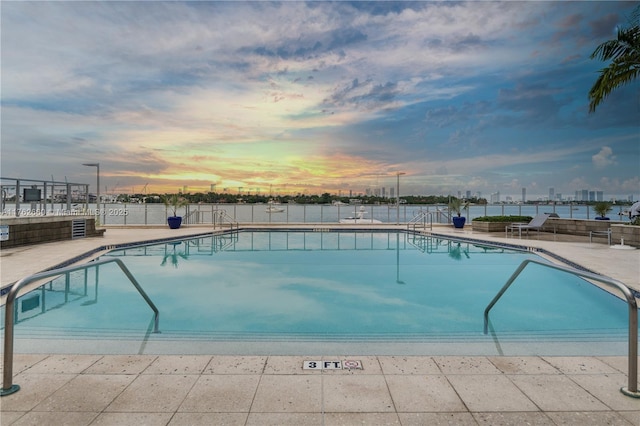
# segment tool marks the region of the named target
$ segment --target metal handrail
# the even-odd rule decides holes
[[[234,223],[237,229],[239,229],[239,225],[237,221],[232,217],[226,213],[226,210],[222,209],[216,209],[213,221],[214,229],[216,228],[217,224],[216,218],[219,218],[219,223],[222,228],[223,223],[227,222],[230,226],[230,230],[233,230]]]
[[[407,223],[407,229],[413,227],[414,232],[419,222],[422,222],[422,227],[426,229],[426,221],[427,215],[429,218],[429,229],[432,230],[433,222],[433,213],[426,211],[420,211],[417,215],[408,222]]]
[[[155,316],[154,333],[158,333],[159,317],[159,312],[157,308],[125,265],[122,260],[115,258],[96,260],[85,264],[66,267],[48,271],[37,273],[22,279],[13,284],[7,295],[5,307],[4,361],[3,364],[3,387],[0,392],[0,396],[5,396],[16,392],[20,389],[19,385],[12,383],[13,376],[14,310],[14,303],[20,289],[27,284],[40,279],[63,274],[79,270],[85,270],[89,268],[113,262],[117,263],[120,268],[149,305],[154,312]]]
[[[638,306],[634,295],[630,289],[620,281],[600,275],[576,269],[548,263],[533,259],[527,259],[522,262],[506,283],[485,309],[484,314],[484,334],[488,334],[488,315],[490,310],[502,296],[529,263],[534,263],[546,267],[566,272],[615,287],[623,293],[627,302],[629,308],[628,353],[628,386],[620,389],[622,393],[628,396],[636,398],[640,398],[640,393],[638,390],[638,381],[637,377],[638,373],[637,365],[638,351]]]

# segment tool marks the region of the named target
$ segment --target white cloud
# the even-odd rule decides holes
[[[613,153],[612,149],[608,146],[604,146],[598,153],[592,156],[592,161],[594,166],[598,169],[606,168],[608,166],[616,164],[616,157]]]
[[[518,192],[535,174],[541,188],[567,182],[592,164],[597,168],[619,165],[609,173],[630,193],[638,192],[633,162],[638,136],[627,125],[595,134],[581,117],[560,132],[552,126],[513,120],[518,114],[500,109],[497,94],[511,93],[516,101],[532,93],[556,106],[559,87],[567,88],[562,95],[586,106],[584,80],[597,69],[558,67],[560,59],[575,53],[585,25],[558,41],[554,38],[555,26],[569,13],[594,11],[590,3],[506,2],[420,2],[408,3],[287,2],[278,4],[262,2],[7,2],[2,12],[3,168],[13,175],[24,169],[47,170],[54,156],[61,163],[84,153],[100,154],[177,149],[197,155],[224,157],[245,164],[257,159],[326,157],[321,172],[330,177],[364,163],[377,171],[411,170],[413,176],[435,176],[443,193],[467,187],[484,191],[509,187]],[[56,144],[56,149],[42,155],[48,162],[41,168],[30,153]],[[579,189],[592,187],[601,176],[591,173]],[[526,79],[532,85],[518,86],[518,80]],[[448,139],[460,149],[452,152]],[[347,159],[334,165],[336,157]]]

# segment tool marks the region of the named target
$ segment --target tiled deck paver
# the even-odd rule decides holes
[[[102,411],[120,394],[126,389],[135,378],[133,375],[109,375],[87,374],[85,375],[78,375],[66,383],[34,408],[33,411],[41,411],[98,412]]]
[[[448,379],[468,409],[473,412],[497,411],[501,412],[516,411],[521,412],[541,410],[506,376],[493,374],[479,375],[461,375],[457,374],[448,376]]]
[[[323,376],[323,403],[325,412],[361,412],[365,413],[380,412],[380,413],[397,411],[396,410],[384,377],[381,375],[338,375],[335,374]]]
[[[590,426],[613,425],[640,426],[640,401],[623,395],[618,388],[627,385],[627,359],[623,356],[590,357],[408,356],[369,356],[347,355],[343,357],[303,356],[232,356],[16,354],[14,361],[14,383],[21,385],[21,391],[0,399],[0,424],[7,425],[244,425],[353,425],[358,424],[389,425],[569,425]],[[12,277],[22,277],[37,271],[33,263],[24,260],[39,258],[49,266],[96,246],[177,235],[163,230],[109,229],[103,239],[84,239],[42,247],[20,248],[1,258],[2,284]],[[567,258],[636,287],[640,287],[640,251],[619,253],[601,245],[574,241],[565,243],[534,238],[522,242],[551,250]],[[303,360],[354,359],[363,361],[364,370],[302,370]],[[506,241],[498,236],[476,234],[465,230],[463,236]],[[184,228],[182,236],[204,231]],[[5,275],[6,267],[19,269]],[[454,235],[456,231],[442,230]]]
[[[264,356],[218,356],[213,357],[203,372],[203,374],[261,374],[264,372],[266,363],[268,357]]]
[[[179,408],[178,412],[249,412],[260,380],[260,375],[230,375],[210,375],[200,376],[197,382],[189,392]]]
[[[32,374],[20,374],[14,377],[13,383],[20,386],[20,391],[9,396],[3,397],[0,401],[0,412],[23,411],[29,411],[78,375],[72,374]],[[0,423],[4,425],[4,421]]]
[[[186,375],[201,374],[211,360],[211,356],[193,356],[170,355],[166,356],[158,357],[144,370],[143,374],[171,374]]]
[[[475,426],[478,424],[471,413],[399,413],[399,417],[400,421],[403,426],[422,426],[426,425],[433,426]]]
[[[307,413],[322,412],[322,377],[309,375],[263,375],[258,386],[253,403],[251,407],[251,411],[256,412],[290,412]]]
[[[453,387],[444,375],[385,375],[388,387],[396,408],[400,412],[463,412],[467,410],[465,406]]]
[[[169,423],[174,415],[173,413],[111,413],[103,412],[90,424],[93,426],[129,426],[133,425],[156,426],[163,426]]]
[[[130,363],[135,356],[108,355],[101,357],[83,371],[77,372],[77,362],[68,362],[56,354],[40,360],[36,357],[17,354],[16,363],[28,366],[13,380],[23,389],[1,399],[1,425],[35,424],[39,425],[129,425],[134,424],[167,425],[351,425],[358,424],[447,425],[605,425],[640,425],[640,400],[623,396],[618,389],[626,383],[626,376],[619,372],[597,373],[612,367],[625,357],[608,357],[591,364],[588,357],[560,357],[557,363],[570,370],[580,370],[580,365],[595,365],[595,372],[564,373],[546,361],[553,357],[367,357],[363,370],[341,371],[302,370],[302,357],[241,357],[238,364],[229,356],[198,357],[198,364],[210,366],[194,374],[165,374],[164,367],[152,373],[142,368],[152,357],[142,355],[140,364]],[[194,361],[193,357],[157,356],[154,362],[163,367],[176,362],[175,371],[183,370],[179,360]],[[65,365],[74,373],[64,373],[59,366],[54,374],[40,374],[43,365],[52,365],[58,362]],[[268,365],[277,365],[280,371],[258,371]],[[135,365],[134,372],[122,373],[123,366]]]
[[[252,413],[248,416],[246,424],[248,426],[305,426],[322,425],[324,416],[320,413]],[[330,424],[325,421],[325,425]]]
[[[195,375],[159,375],[140,375],[119,395],[112,402],[104,411],[115,412],[176,412],[180,405],[195,383],[199,376]]]
[[[584,389],[579,386],[568,377],[560,375],[520,375],[518,376],[509,376],[509,379],[539,407],[542,411],[606,411],[607,407]]]

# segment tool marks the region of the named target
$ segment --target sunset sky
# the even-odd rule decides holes
[[[402,171],[401,194],[453,194],[480,191],[485,198],[495,192],[520,198],[521,187],[532,197],[547,195],[550,186],[567,197],[582,189],[603,190],[606,198],[640,198],[640,80],[618,89],[589,115],[587,94],[604,63],[589,57],[597,45],[616,36],[616,26],[625,24],[636,3],[628,2],[292,2],[1,2],[1,176],[90,183],[95,192],[95,170],[81,163],[100,162],[102,192],[175,192],[187,186],[189,192],[208,191],[215,185],[216,192],[287,193],[362,192],[367,188],[396,186],[396,174]]]

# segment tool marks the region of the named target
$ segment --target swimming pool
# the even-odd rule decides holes
[[[538,257],[533,253],[404,232],[370,231],[335,231],[318,229],[306,231],[244,231],[114,250],[103,256],[122,259],[160,311],[160,333],[153,333],[152,311],[115,265],[106,265],[65,275],[19,298],[16,304],[16,350],[20,352],[270,354],[401,354],[625,355],[627,339],[627,306],[622,300],[575,276],[537,266],[528,267],[491,312],[490,335],[483,334],[483,310],[523,260]]]

